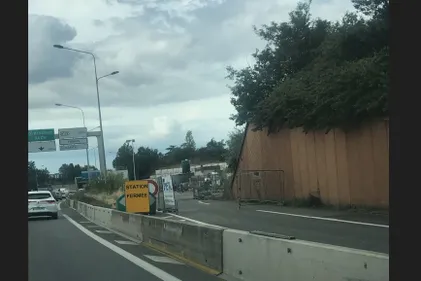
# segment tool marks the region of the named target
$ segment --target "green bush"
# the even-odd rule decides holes
[[[79,191],[70,197],[70,199],[86,203],[92,205],[106,208],[110,208],[112,207],[111,205],[104,202],[96,199],[92,197],[88,196],[86,196],[86,191]]]
[[[88,191],[92,193],[105,193],[110,194],[117,191],[122,188],[124,187],[125,180],[121,174],[115,174],[109,173],[106,178],[106,180],[102,179],[99,179],[91,180],[89,184],[88,185]]]

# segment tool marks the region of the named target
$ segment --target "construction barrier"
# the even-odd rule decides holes
[[[142,225],[143,242],[147,243],[151,246],[161,251],[174,255],[179,258],[186,260],[197,265],[203,266],[214,271],[213,273],[218,274],[222,272],[222,237],[223,229],[214,227],[194,224],[187,222],[170,221],[164,219],[144,216],[141,221]]]
[[[143,240],[141,228],[141,223],[142,215],[126,213],[120,211],[112,210],[110,221],[110,229],[114,230],[141,241]]]
[[[112,226],[112,214],[113,210],[107,208],[99,207],[94,207],[93,211],[94,211],[93,217],[93,221],[94,221],[100,225],[108,228]]]
[[[243,231],[169,220],[162,218],[127,213],[95,206],[72,200],[68,200],[68,204],[88,219],[123,234],[140,241],[145,245],[166,253],[213,274],[222,273],[222,277],[228,280],[254,281],[258,280],[273,281],[301,281],[305,280],[322,281],[389,281],[389,255],[305,241],[291,240]]]
[[[241,280],[250,281],[254,280],[277,281],[301,281],[305,280],[322,281],[356,280],[363,281],[389,281],[389,259],[388,255],[311,242],[292,240],[288,240],[253,234],[249,232],[230,229],[225,229],[223,235],[223,258],[224,262],[223,271],[225,275]]]

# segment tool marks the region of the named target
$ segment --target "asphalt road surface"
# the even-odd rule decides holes
[[[184,220],[191,219],[198,222],[249,231],[257,230],[293,236],[297,239],[377,252],[384,253],[389,253],[389,232],[387,215],[374,215],[343,211],[337,211],[313,209],[305,209],[264,205],[243,205],[239,210],[237,202],[227,201],[203,201],[191,199],[193,195],[187,193],[177,194],[179,210],[178,216],[173,219]]]
[[[58,220],[40,219],[32,219],[28,221],[29,263],[29,281],[86,281],[90,280],[99,281],[156,281],[160,280],[171,281],[215,281],[221,279],[198,270],[111,232],[86,220],[72,209],[63,206]]]

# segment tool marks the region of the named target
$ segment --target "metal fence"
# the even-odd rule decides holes
[[[225,179],[224,175],[219,174],[218,177],[211,180],[210,184],[206,185],[205,180],[206,176],[195,176],[191,177],[188,186],[192,191],[193,195],[193,199],[221,199],[224,197]]]
[[[284,179],[284,170],[244,170],[237,173],[235,180],[237,189],[237,198],[240,202],[257,201],[269,201],[282,202],[285,200]]]

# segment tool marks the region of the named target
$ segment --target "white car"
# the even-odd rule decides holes
[[[54,198],[50,191],[28,191],[28,217],[51,217],[54,219],[58,219],[58,209],[57,202]]]
[[[59,192],[61,192],[62,198],[67,198],[69,195],[69,190],[66,188],[61,188],[60,187]]]

